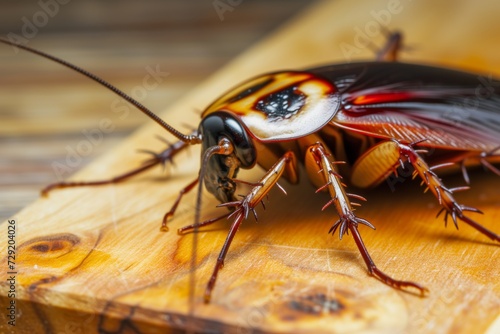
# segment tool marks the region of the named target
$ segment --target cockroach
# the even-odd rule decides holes
[[[275,186],[282,189],[278,182],[282,177],[295,185],[298,181],[298,164],[302,163],[311,182],[321,191],[327,192],[331,198],[323,208],[333,205],[339,217],[329,230],[332,235],[338,231],[340,240],[346,234],[351,234],[371,275],[393,288],[425,295],[428,289],[412,281],[396,280],[376,267],[358,230],[359,225],[374,226],[354,213],[352,199],[366,201],[362,196],[346,192],[346,182],[361,188],[374,187],[385,180],[400,167],[412,170],[413,177],[418,178],[435,197],[447,223],[449,216],[457,228],[460,220],[493,240],[499,242],[500,237],[467,216],[466,212],[482,213],[479,209],[459,204],[453,194],[468,187],[448,188],[434,171],[439,168],[457,165],[468,183],[467,167],[480,165],[500,176],[500,169],[494,165],[500,161],[500,81],[491,77],[449,69],[396,61],[402,38],[401,33],[393,33],[374,61],[330,65],[301,70],[273,72],[255,77],[228,91],[204,110],[198,128],[189,134],[182,133],[165,122],[144,106],[104,80],[70,63],[29,47],[4,39],[0,41],[28,51],[66,66],[94,80],[128,101],[179,140],[166,149],[153,155],[146,163],[126,173],[107,180],[57,183],[48,186],[41,193],[45,195],[56,188],[102,185],[121,182],[153,167],[167,162],[190,145],[202,145],[201,164],[198,177],[181,190],[170,211],[165,214],[161,228],[166,229],[168,220],[173,216],[184,194],[197,187],[195,222],[178,230],[181,234],[213,223],[223,218],[232,219],[232,224],[204,293],[204,301],[208,303],[220,269],[239,226]],[[222,216],[200,223],[201,197],[203,186],[230,212]],[[255,168],[257,164],[266,170],[264,175],[256,184],[236,179],[239,170]],[[237,183],[248,183],[252,189],[240,199],[235,194]]]

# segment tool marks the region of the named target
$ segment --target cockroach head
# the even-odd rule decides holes
[[[236,177],[240,167],[247,169],[253,167],[256,161],[256,151],[251,138],[246,130],[239,120],[230,113],[222,111],[218,111],[210,114],[201,121],[198,132],[202,139],[202,166],[200,172],[200,182],[204,182],[206,188],[212,194],[222,203],[234,200],[235,184],[233,180]],[[230,149],[224,148],[226,144]]]

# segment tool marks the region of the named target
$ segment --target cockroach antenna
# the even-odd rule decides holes
[[[200,133],[185,135],[164,121],[158,116],[139,102],[130,96],[111,84],[99,77],[73,64],[59,58],[38,50],[16,42],[0,37],[0,42],[15,47],[19,48],[55,62],[67,67],[89,78],[113,92],[134,106],[170,133],[180,140],[188,144],[193,145],[201,143],[202,137]]]
[[[101,78],[69,62],[41,51],[4,38],[0,37],[0,42],[15,47],[19,48],[47,59],[62,65],[83,75],[89,78],[113,92],[134,106],[185,144],[179,143],[171,145],[164,153],[168,156],[173,155],[184,148],[184,144],[192,145],[201,144],[202,140],[202,135],[197,130],[187,135],[182,133],[164,121],[158,116],[138,101],[108,82]],[[41,191],[44,196],[51,190],[55,188],[62,188],[70,186],[97,185],[121,181],[139,173],[155,165],[165,157],[158,155],[148,163],[130,172],[108,181],[59,183],[50,185]],[[198,194],[197,198],[194,223],[192,226],[194,234],[191,265],[193,268],[196,262],[197,246],[197,233],[200,222],[200,210],[202,202],[201,197],[203,182],[199,182]],[[214,154],[227,154],[232,151],[232,146],[226,141],[220,141],[222,142],[207,151],[199,178],[203,177],[208,159]],[[190,289],[189,301],[190,309],[189,314],[193,315],[194,295],[194,290]],[[194,270],[189,282],[192,288],[195,282]],[[162,230],[166,230],[166,224],[167,214],[163,220]]]

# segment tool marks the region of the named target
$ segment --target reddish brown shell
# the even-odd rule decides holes
[[[331,121],[339,109],[340,99],[335,87],[329,82],[308,72],[294,72],[290,71],[267,74],[252,79],[232,89],[217,100],[204,111],[202,118],[216,111],[231,112],[239,118],[255,139],[263,142],[267,142],[293,139],[302,137],[319,130]]]

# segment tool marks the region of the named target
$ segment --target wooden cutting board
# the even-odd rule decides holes
[[[462,223],[459,232],[435,218],[438,207],[436,201],[408,178],[394,185],[394,191],[386,184],[377,189],[355,191],[369,198],[357,214],[370,220],[378,229],[360,228],[367,246],[379,267],[397,278],[414,280],[429,288],[430,294],[426,299],[394,290],[367,275],[365,266],[351,238],[347,236],[341,241],[326,232],[337,218],[333,210],[320,211],[327,199],[305,181],[298,186],[285,185],[288,195],[273,190],[266,211],[259,210],[259,222],[250,219],[242,225],[233,243],[208,306],[202,303],[203,291],[228,230],[228,222],[219,222],[197,234],[196,267],[191,267],[193,234],[179,236],[173,231],[193,221],[194,194],[189,194],[181,204],[169,232],[159,232],[161,219],[175,199],[179,190],[195,178],[199,167],[199,149],[195,148],[177,158],[166,174],[153,170],[125,183],[111,186],[58,190],[32,204],[1,225],[0,246],[3,262],[7,263],[8,225],[16,227],[16,254],[14,275],[5,268],[0,274],[0,302],[4,310],[10,304],[8,279],[15,276],[17,318],[15,328],[8,325],[6,317],[0,325],[2,332],[11,331],[37,333],[161,333],[185,330],[231,333],[269,332],[299,332],[306,333],[351,332],[499,333],[500,328],[499,246]],[[402,60],[454,67],[500,76],[500,44],[498,40],[500,3],[493,1],[478,4],[466,1],[325,1],[314,6],[226,66],[164,112],[162,117],[176,127],[197,126],[200,118],[191,110],[201,110],[220,94],[243,79],[268,71],[371,58],[374,52],[361,42],[366,34],[376,46],[384,42],[378,21],[403,31],[409,50],[402,55]],[[163,149],[153,135],[164,134],[155,124],[148,124],[116,148],[74,176],[73,180],[90,180],[111,177],[141,163],[143,156],[132,153],[137,148]],[[457,196],[464,204],[480,208],[486,214],[473,216],[484,226],[500,233],[500,178],[489,172],[472,172],[472,189]],[[205,195],[202,209],[205,218],[221,214],[215,200]],[[255,181],[263,173],[256,169],[242,174],[241,179]],[[459,176],[445,177],[447,184],[463,184]],[[190,289],[194,289],[194,304],[189,301]]]

